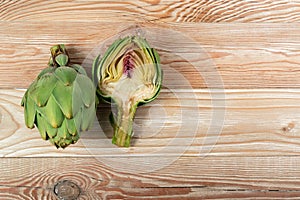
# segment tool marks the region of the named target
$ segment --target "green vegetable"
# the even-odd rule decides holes
[[[77,64],[69,65],[69,57],[64,45],[56,45],[51,48],[51,56],[49,62],[49,66],[40,72],[38,76],[29,87],[23,97],[21,104],[24,108],[24,113],[25,123],[28,128],[34,128],[34,124],[35,124],[44,140],[48,140],[58,148],[64,148],[77,142],[80,136],[80,132],[87,130],[93,125],[96,111],[96,90],[94,84],[88,77],[83,67]]]
[[[130,36],[116,40],[106,51],[101,59],[99,55],[95,60],[93,66],[93,78],[97,85],[97,94],[106,101],[115,104],[118,112],[116,116],[111,115],[111,123],[114,129],[114,135],[112,141],[112,143],[122,147],[129,147],[132,135],[133,135],[133,122],[136,110],[139,105],[147,103],[155,99],[160,90],[162,82],[162,71],[160,65],[160,59],[156,50],[150,47],[146,40],[137,36]]]

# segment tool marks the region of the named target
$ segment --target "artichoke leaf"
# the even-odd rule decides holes
[[[87,76],[87,74],[85,70],[81,65],[77,64],[73,64],[72,67],[73,68],[80,74]]]
[[[54,72],[55,68],[53,67],[48,67],[44,69],[39,73],[39,74],[37,78],[38,79],[39,79],[44,75],[48,73],[50,74]]]
[[[58,128],[57,136],[62,139],[66,139],[71,137],[70,136],[69,132],[67,128],[67,120],[65,119],[62,124],[61,127]]]
[[[68,132],[73,136],[74,136],[79,133],[77,132],[79,131],[76,131],[80,129],[77,129],[76,124],[74,118],[72,119],[66,119]]]
[[[47,102],[46,106],[42,107],[37,107],[38,110],[41,114],[47,121],[52,127],[56,128],[60,127],[64,119],[64,116],[60,108],[56,102],[55,98],[52,94],[49,98],[48,102]]]
[[[46,130],[47,129],[46,124],[47,123],[41,115],[41,114],[38,113],[36,116],[36,121],[38,129],[42,138],[45,140],[47,139],[47,135]]]
[[[28,97],[27,98],[28,94],[28,90],[25,91],[27,92],[25,92],[23,97],[22,98],[21,102],[21,106],[24,107],[26,103],[26,100]]]
[[[55,128],[50,125],[45,119],[44,122],[45,120],[46,130],[48,138],[52,138],[56,137],[58,128]]]
[[[76,79],[73,84],[72,98],[71,102],[73,103],[69,105],[72,105],[72,110],[73,118],[78,113],[81,108],[82,107],[84,106],[83,97],[84,91],[81,91],[81,88],[78,82],[76,80],[78,79]]]
[[[35,106],[36,108],[34,101],[29,97],[27,97],[25,103],[25,111],[24,113],[25,123],[27,127],[32,129],[33,128],[34,128],[35,117],[36,113],[36,109]]]
[[[83,112],[84,108],[82,106],[81,108],[78,112],[73,119],[74,120],[74,124],[76,128],[78,133],[80,134],[82,122],[84,118],[83,117]]]
[[[65,116],[66,118],[71,119],[73,116],[73,109],[72,105],[73,95],[72,96],[73,90],[73,85],[69,86],[65,86],[62,82],[59,81],[53,91],[53,96],[56,102]]]
[[[96,111],[94,107],[92,106],[90,106],[90,107],[83,110],[82,120],[81,125],[81,130],[84,131],[88,130],[89,129],[93,126],[94,122],[94,120],[92,119],[94,119],[96,115]]]
[[[62,66],[56,69],[54,74],[55,74],[58,79],[63,82],[64,85],[68,86],[72,84],[76,78],[77,74],[76,70],[70,67]]]
[[[57,80],[56,77],[49,73],[47,73],[40,77],[40,79],[30,86],[28,94],[35,102],[37,106],[41,107],[45,106],[51,94],[53,89],[55,88]]]
[[[66,66],[68,62],[68,56],[65,54],[60,54],[56,56],[55,58],[56,64],[57,62],[59,66]]]
[[[91,91],[95,91],[95,87],[92,81],[87,77],[83,75],[79,74],[76,79],[75,81],[79,86],[82,92]],[[95,93],[90,94],[92,95],[81,95],[82,99],[83,102],[86,107],[90,107],[90,106],[95,104],[95,97],[96,99]]]

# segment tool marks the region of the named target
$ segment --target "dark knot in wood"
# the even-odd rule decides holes
[[[78,199],[79,196],[81,192],[80,187],[71,181],[67,180],[63,180],[58,182],[57,182],[54,187],[54,192],[58,199],[61,200],[74,200]]]

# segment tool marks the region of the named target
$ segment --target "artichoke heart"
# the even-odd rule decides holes
[[[51,56],[49,62],[48,67],[41,71],[38,76],[28,88],[23,97],[21,104],[24,108],[24,113],[25,123],[28,128],[34,128],[34,124],[37,127],[43,139],[48,140],[58,148],[64,148],[77,142],[80,136],[80,132],[88,129],[93,125],[96,114],[96,104],[97,100],[96,93],[96,89],[93,83],[82,66],[76,64],[72,65],[69,64],[69,57],[64,45],[56,45],[51,48]]]
[[[127,37],[116,40],[106,51],[101,59],[99,55],[95,60],[93,66],[93,79],[97,86],[97,94],[103,99],[110,103],[114,103],[117,108],[117,113],[115,118],[112,114],[111,123],[114,129],[114,134],[112,142],[118,146],[125,147],[129,147],[131,138],[133,134],[133,121],[136,109],[139,105],[147,103],[155,99],[160,90],[162,82],[162,71],[160,65],[160,59],[156,50],[150,47],[148,43],[145,39],[138,36],[127,36]]]

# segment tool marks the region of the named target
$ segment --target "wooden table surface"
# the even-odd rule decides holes
[[[0,175],[0,199],[56,199],[55,191],[61,181],[67,180],[73,183],[72,189],[80,188],[80,199],[146,199],[152,197],[156,199],[245,199],[285,199],[300,198],[300,0],[217,0],[183,0],[179,1],[161,0],[118,1],[72,0],[46,1],[38,0],[0,1]],[[100,105],[93,129],[83,134],[79,142],[63,150],[55,148],[47,141],[41,139],[37,129],[30,130],[25,127],[20,102],[25,90],[47,63],[50,46],[63,42],[70,51],[72,61],[83,65],[90,73],[91,55],[105,42],[126,30],[139,30],[160,53],[164,74],[164,87],[156,100],[138,109],[135,121],[133,146],[127,149],[117,148],[111,144],[112,131],[107,120],[110,106],[106,104]]]

